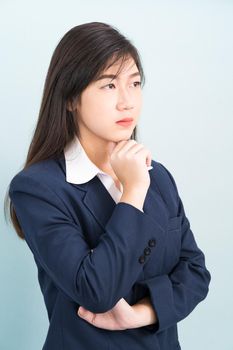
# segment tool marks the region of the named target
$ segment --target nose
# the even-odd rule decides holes
[[[119,93],[118,97],[117,106],[116,106],[118,110],[130,109],[134,108],[133,100],[130,94],[126,89],[122,88],[123,89],[119,89]]]

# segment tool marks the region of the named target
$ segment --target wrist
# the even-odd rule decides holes
[[[141,196],[146,195],[146,194],[148,190],[148,186],[140,185],[134,185],[136,186],[129,185],[125,185],[127,186],[123,186],[123,193],[136,195],[137,194]]]
[[[145,297],[132,306],[136,316],[136,318],[138,321],[138,326],[136,327],[141,327],[154,324],[157,323],[157,318],[156,313],[152,305],[149,297]]]
[[[139,189],[133,188],[135,189],[130,189],[126,188],[128,189],[123,190],[123,193],[119,201],[120,202],[125,202],[132,205],[136,207],[140,210],[143,211],[143,207],[147,191],[145,189],[137,188]]]

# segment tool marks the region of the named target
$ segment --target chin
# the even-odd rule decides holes
[[[114,142],[119,142],[124,140],[126,141],[130,139],[133,134],[133,132],[135,128],[134,126],[134,128],[130,128],[126,130],[122,130],[119,132],[113,132],[111,133],[109,138],[107,137],[108,140]]]
[[[116,137],[113,139],[112,140],[112,141],[117,142],[122,141],[126,140],[125,141],[129,140],[132,134],[132,132],[130,133],[126,133],[123,135]]]

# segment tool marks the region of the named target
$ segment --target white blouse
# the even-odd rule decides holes
[[[81,184],[86,182],[90,180],[97,175],[116,203],[118,203],[122,195],[123,191],[122,183],[120,184],[121,190],[118,189],[112,177],[108,174],[104,172],[95,165],[88,157],[77,136],[75,136],[74,140],[67,145],[64,150],[64,153],[66,165],[66,181],[72,183],[77,184]],[[153,167],[149,165],[148,170],[152,169]]]

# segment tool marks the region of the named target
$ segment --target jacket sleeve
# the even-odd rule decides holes
[[[205,265],[205,257],[203,253],[197,245],[192,231],[190,228],[190,222],[186,216],[183,204],[178,192],[176,184],[170,172],[161,164],[169,176],[174,187],[176,193],[178,204],[178,211],[177,216],[181,216],[181,247],[179,261],[169,274],[155,276],[144,280],[138,283],[149,292],[151,302],[157,316],[157,322],[152,325],[144,326],[144,328],[154,333],[162,331],[174,325],[191,313],[194,308],[206,297],[208,293],[211,276]]]
[[[74,222],[70,213],[63,201],[50,187],[31,176],[23,174],[18,174],[11,180],[9,194],[19,222],[24,233],[25,239],[35,258],[50,277],[58,289],[65,293],[67,297],[95,313],[101,313],[109,310],[125,295],[129,292],[150,257],[144,263],[139,259],[143,254],[145,248],[150,240],[155,240],[156,244],[151,253],[156,255],[156,259],[161,259],[164,249],[164,230],[155,220],[134,206],[125,202],[117,203],[110,217],[100,238],[99,243],[92,252],[85,238],[85,233],[80,223]]]

